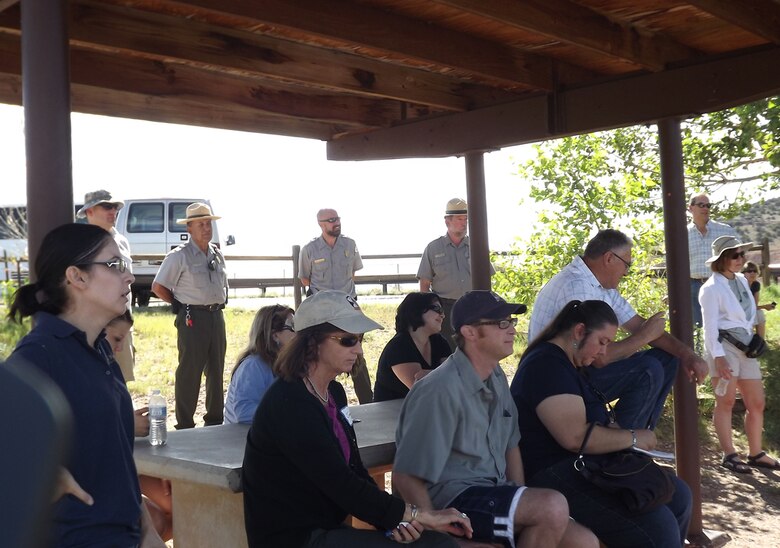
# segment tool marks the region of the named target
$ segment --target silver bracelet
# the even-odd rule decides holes
[[[637,438],[636,433],[633,429],[629,429],[630,434],[631,432],[632,437],[632,441],[631,448],[635,448],[637,444]]]
[[[410,504],[411,521],[412,521],[416,520],[418,513],[418,508],[415,504]]]

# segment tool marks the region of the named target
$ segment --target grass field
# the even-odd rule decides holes
[[[128,388],[136,400],[150,394],[153,389],[159,388],[172,404],[174,393],[174,375],[177,363],[176,331],[173,325],[174,316],[170,312],[168,307],[153,307],[135,310],[134,344],[136,349],[135,381],[129,383]],[[372,380],[375,379],[377,364],[382,350],[387,342],[395,334],[394,328],[396,303],[361,303],[364,313],[384,326],[385,330],[368,332],[362,344]],[[231,372],[237,356],[248,343],[248,333],[255,311],[228,307],[225,312],[227,339],[227,348],[224,381],[225,391],[228,386]],[[516,354],[504,360],[503,366],[508,375],[513,375],[525,344],[522,335],[516,344]],[[353,404],[357,402],[349,380],[342,379]],[[518,331],[525,331],[525,324],[522,320]]]

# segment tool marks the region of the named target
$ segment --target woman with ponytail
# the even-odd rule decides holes
[[[691,497],[689,487],[675,477],[675,494],[670,502],[644,514],[632,515],[616,494],[608,493],[586,480],[573,465],[589,427],[594,424],[584,452],[596,457],[634,448],[650,450],[657,444],[653,430],[635,430],[622,428],[616,423],[604,397],[587,379],[588,369],[614,339],[618,326],[617,316],[608,304],[599,300],[575,301],[568,303],[551,323],[529,346],[523,356],[510,388],[518,410],[518,420],[522,438],[520,443],[526,480],[529,486],[550,488],[561,492],[567,499],[571,516],[574,520],[591,529],[601,542],[610,547],[631,546],[683,546],[691,514]]]
[[[20,322],[26,317],[34,317],[34,327],[18,344],[8,361],[16,367],[34,367],[50,377],[62,391],[71,408],[74,426],[70,456],[64,464],[60,484],[54,489],[53,523],[49,545],[60,547],[79,546],[164,547],[142,509],[137,473],[133,459],[134,425],[132,402],[104,331],[105,326],[115,317],[125,312],[133,276],[110,234],[96,225],[69,224],[54,229],[45,236],[35,260],[35,282],[22,286],[15,294],[8,317]]]

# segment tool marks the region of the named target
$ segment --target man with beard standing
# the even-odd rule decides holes
[[[190,239],[167,254],[152,284],[152,291],[161,299],[173,305],[178,336],[179,364],[176,371],[175,388],[176,429],[192,428],[200,389],[201,375],[205,372],[206,392],[206,413],[204,417],[205,426],[222,424],[224,399],[223,386],[224,363],[226,350],[226,336],[223,312],[227,298],[228,285],[224,257],[218,247],[211,243],[212,233],[212,220],[221,219],[213,214],[208,204],[195,202],[186,208],[186,219],[178,219],[176,224],[186,224]]]
[[[355,272],[363,268],[363,263],[354,240],[341,235],[341,220],[335,209],[326,208],[318,211],[317,219],[322,234],[302,247],[299,259],[299,278],[303,286],[307,288],[306,295],[310,296],[322,290],[340,290],[357,299],[354,277]],[[374,398],[364,356],[361,353],[351,373],[356,394],[360,403],[371,403]]]

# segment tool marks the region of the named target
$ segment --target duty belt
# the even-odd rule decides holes
[[[201,305],[187,304],[183,305],[192,310],[203,310],[211,312],[215,312],[215,311],[224,309],[225,305],[223,302],[218,304]]]

